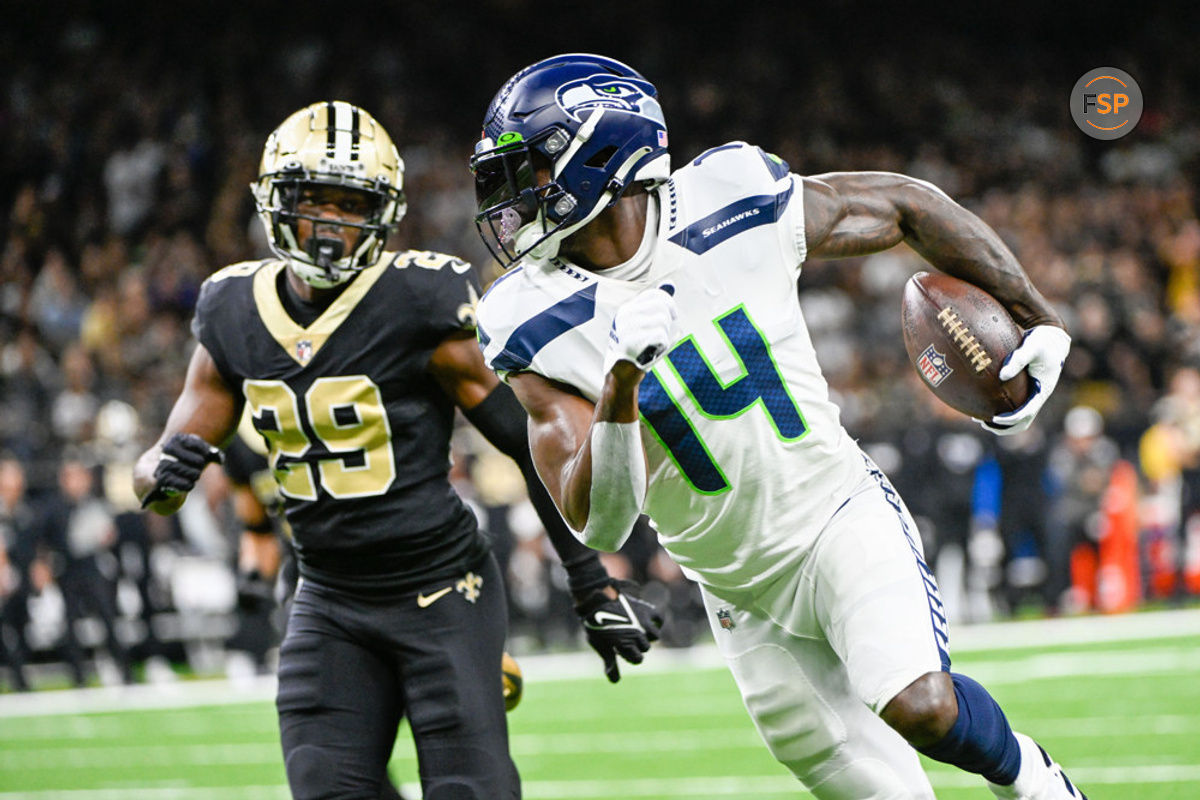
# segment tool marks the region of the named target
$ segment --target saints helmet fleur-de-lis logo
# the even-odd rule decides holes
[[[480,588],[483,582],[483,578],[471,572],[467,572],[455,585],[455,589],[469,602],[474,603],[480,595]]]

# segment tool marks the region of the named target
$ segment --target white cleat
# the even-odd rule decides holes
[[[1014,733],[1020,746],[1021,763],[1018,775],[1014,783],[1008,786],[987,783],[994,795],[1001,800],[1087,800],[1086,796],[1069,780],[1063,771],[1033,739],[1021,733]]]

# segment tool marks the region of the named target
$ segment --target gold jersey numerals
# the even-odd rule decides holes
[[[390,427],[379,387],[365,375],[318,378],[305,393],[302,405],[298,396],[286,383],[276,380],[248,380],[244,382],[244,393],[255,427],[267,441],[270,453],[270,464],[283,495],[300,500],[317,500],[317,483],[334,498],[345,499],[381,495],[387,491],[395,477],[395,464]],[[303,460],[312,446],[310,430],[331,456],[314,461]]]

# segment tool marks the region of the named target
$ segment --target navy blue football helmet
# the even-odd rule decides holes
[[[565,54],[545,59],[518,72],[501,89],[487,109],[482,135],[469,164],[475,180],[478,211],[475,222],[486,245],[505,267],[526,256],[541,260],[555,257],[561,241],[615,203],[630,184],[642,182],[653,184],[666,180],[670,173],[666,126],[655,87],[629,66],[609,58],[587,54]]]

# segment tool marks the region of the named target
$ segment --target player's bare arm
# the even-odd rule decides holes
[[[163,457],[163,447],[175,434],[193,434],[214,447],[224,443],[234,431],[241,411],[241,400],[230,389],[220,374],[210,354],[202,345],[198,345],[190,361],[183,390],[174,405],[158,441],[138,458],[134,468],[134,488],[139,499],[144,500],[157,484],[156,472]],[[181,493],[150,502],[147,508],[161,514],[173,514],[183,503],[187,493]]]
[[[642,509],[647,489],[647,460],[641,437],[638,406],[638,388],[645,374],[673,343],[677,315],[670,283],[645,290],[621,306],[614,317],[604,361],[604,380],[595,406],[566,386],[559,386],[539,376],[525,373],[512,374],[508,380],[530,416],[530,444],[537,469],[568,524],[583,543],[594,549],[614,551],[622,546]]]
[[[499,449],[514,459],[526,475],[530,495],[564,564],[568,564],[576,557],[587,554],[594,562],[594,554],[582,547],[569,532],[564,530],[556,512],[548,504],[551,499],[561,512],[563,508],[556,490],[550,489],[550,498],[545,498],[546,487],[551,486],[534,452],[532,462],[524,415],[509,389],[502,386],[493,372],[485,364],[475,339],[467,333],[451,336],[438,347],[431,358],[429,369],[444,390],[464,412],[468,419]],[[592,413],[591,404],[576,395],[560,392],[571,409],[582,403],[582,427],[585,432]],[[535,375],[522,376],[544,380]],[[572,519],[564,514],[569,524]],[[531,419],[530,432],[534,429]]]
[[[592,430],[600,422],[637,423],[637,388],[645,374],[627,360],[616,363],[606,377],[602,395],[595,405],[578,394],[535,373],[524,372],[510,376],[509,383],[529,414],[530,445],[538,471],[567,522],[577,531],[585,530],[590,512],[592,477]]]
[[[613,581],[593,550],[581,543],[563,521],[575,527],[558,494],[559,482],[547,477],[562,472],[541,464],[553,463],[553,456],[545,455],[540,463],[537,444],[531,449],[531,437],[538,428],[531,418],[526,431],[525,415],[511,390],[501,384],[484,362],[476,340],[466,333],[451,336],[435,350],[428,368],[446,392],[490,442],[515,461],[522,471],[529,497],[568,576],[568,584],[590,644],[604,660],[606,676],[615,683],[620,677],[617,655],[632,663],[640,663],[662,624],[660,612],[637,596],[632,585]],[[539,391],[534,381],[541,381],[548,390],[538,396],[546,410],[557,403],[565,426],[562,432],[573,438],[581,434],[585,442],[593,413],[592,404],[575,394],[557,389],[539,376],[529,373],[514,378],[514,384],[528,379],[529,392]],[[619,522],[612,538],[614,550],[629,536],[637,517]],[[576,530],[585,529],[590,473],[574,478],[583,499],[585,520]],[[635,383],[622,416],[637,420]],[[641,373],[626,362],[632,377],[640,383]],[[554,436],[543,436],[541,447],[549,447]],[[620,365],[613,372],[626,373]]]
[[[1063,327],[1060,316],[1030,282],[1021,265],[997,234],[987,224],[929,183],[896,173],[876,172],[845,172],[820,175],[804,179],[805,224],[809,258],[836,258],[864,255],[884,250],[904,241],[935,268],[974,284],[996,297],[1024,328],[1046,324]]]
[[[1036,388],[1022,407],[980,423],[998,435],[1016,434],[1028,428],[1056,385],[1071,343],[1062,319],[1045,298],[1033,287],[1019,262],[992,229],[931,184],[907,176],[880,172],[831,173],[804,179],[805,224],[810,258],[833,258],[870,254],[905,242],[935,268],[979,287],[997,299],[1027,332],[1020,346],[1006,360],[998,377],[1006,381],[1026,368]]]
[[[574,392],[570,392],[533,373],[520,373],[510,378],[510,385],[529,414],[529,440],[538,473],[567,522],[577,530],[582,530],[587,518],[589,505],[588,490],[591,480],[589,429],[593,418],[624,422],[637,422],[636,387],[643,374],[627,363],[619,372],[626,380],[609,375],[605,396],[613,399],[595,406]],[[430,370],[444,390],[465,412],[474,409],[500,384],[495,374],[487,368],[475,339],[466,334],[448,338],[435,350],[430,362]]]
[[[485,364],[473,333],[464,331],[450,336],[437,347],[431,356],[428,369],[440,386],[459,408],[465,412],[478,406],[500,383],[497,377]]]

